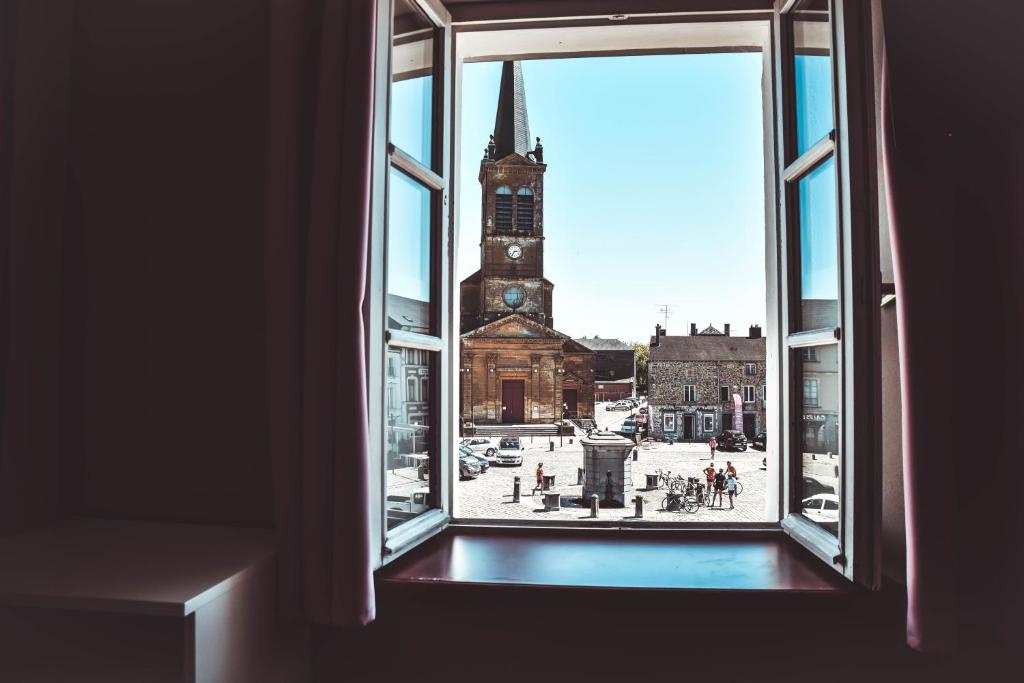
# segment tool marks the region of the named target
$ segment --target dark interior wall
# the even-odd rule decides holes
[[[63,279],[61,455],[64,511],[161,520],[261,524],[272,522],[271,467],[268,448],[264,268],[266,143],[269,13],[267,0],[109,0],[78,3],[74,22],[70,112],[70,160]]]

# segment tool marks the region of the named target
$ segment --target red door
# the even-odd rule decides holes
[[[565,413],[562,417],[569,417],[574,418],[578,417],[578,389],[563,389],[563,400]]]
[[[502,380],[502,411],[501,422],[521,424],[525,421],[524,403],[525,393],[525,380]]]

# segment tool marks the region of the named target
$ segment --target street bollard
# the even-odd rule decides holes
[[[553,441],[549,441],[549,451],[554,451],[555,446]]]
[[[571,438],[569,438],[569,444],[572,445],[573,443],[573,439]]]
[[[635,447],[633,450],[633,461],[637,461],[638,459],[638,448]]]
[[[591,497],[591,511],[590,518],[597,518],[598,516],[599,503],[598,502],[598,497],[595,493]]]
[[[643,518],[643,506],[644,500],[641,496],[636,496],[634,500],[635,502],[635,518]]]
[[[584,483],[584,468],[580,467],[578,470],[577,485],[583,485]]]
[[[520,491],[521,485],[519,476],[514,476],[513,498],[513,502],[518,503],[520,502]]]

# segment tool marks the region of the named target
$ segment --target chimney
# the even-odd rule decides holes
[[[656,324],[656,326],[654,338],[651,344],[653,346],[658,346],[660,341],[660,337],[662,336],[662,330],[660,324]]]
[[[730,324],[725,322],[724,327],[724,336],[730,336]]]
[[[697,327],[696,323],[691,323],[690,330],[690,335],[692,336],[696,336],[697,334]]]
[[[761,327],[758,325],[752,325],[749,329],[749,339],[756,339],[761,338]]]

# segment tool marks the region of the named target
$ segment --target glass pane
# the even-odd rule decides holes
[[[431,143],[433,88],[433,25],[407,0],[397,0],[395,4],[394,31],[392,54],[392,77],[390,123],[390,141],[428,167],[432,166]]]
[[[426,511],[432,503],[430,474],[434,461],[433,434],[434,418],[431,395],[435,353],[416,349],[391,347],[388,351],[386,373],[386,427],[385,448],[387,525],[390,529]]]
[[[800,265],[800,302],[799,321],[795,327],[799,331],[838,327],[839,289],[836,188],[835,165],[833,156],[801,178],[798,184],[798,202]]]
[[[400,171],[391,168],[388,207],[388,257],[387,261],[388,293],[388,327],[425,334],[432,331],[431,293],[431,191]]]
[[[831,58],[830,53],[831,39],[827,0],[814,0],[803,4],[794,10],[793,34],[794,44],[794,81],[797,152],[798,156],[827,134],[833,127]]]
[[[799,369],[796,375],[795,393],[799,398],[800,428],[794,439],[802,459],[802,480],[799,486],[802,514],[834,534],[838,534],[841,458],[840,407],[841,387],[838,343],[813,347],[814,354],[794,353],[794,367]]]

